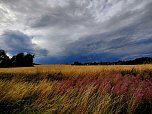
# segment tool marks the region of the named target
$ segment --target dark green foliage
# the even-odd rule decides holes
[[[84,63],[77,61],[76,61],[71,65],[131,65],[146,64],[152,64],[152,58],[148,57],[141,57],[143,58],[138,58],[133,60],[121,61],[120,60],[115,62],[84,62]]]
[[[28,54],[20,53],[12,57],[11,59],[7,56],[5,51],[4,50],[0,50],[0,68],[13,67],[28,67],[33,66],[33,61],[34,55],[33,55],[29,53]]]
[[[74,65],[82,65],[82,63],[77,61],[76,62],[75,60]]]
[[[0,50],[0,67],[4,68],[9,67],[11,63],[9,58],[6,54],[4,50]]]
[[[13,68],[14,67],[26,67],[33,66],[33,61],[34,55],[30,54],[26,54],[26,56],[24,53],[21,53],[17,54],[17,55],[12,57],[11,60]]]

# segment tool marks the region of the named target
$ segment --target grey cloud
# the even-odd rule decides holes
[[[138,55],[143,56],[141,55],[146,55],[151,54],[152,42],[152,30],[150,29],[152,26],[152,16],[150,12],[151,12],[151,3],[146,5],[145,5],[144,9],[140,9],[136,11],[132,12],[127,12],[118,16],[117,15],[115,16],[109,21],[107,23],[112,26],[113,30],[112,31],[110,30],[104,33],[100,34],[87,36],[86,38],[83,38],[69,45],[69,46],[67,49],[68,52],[66,53],[79,54],[101,54],[105,53],[109,54],[110,53],[114,55],[126,57],[125,56],[131,55],[130,56]],[[130,21],[130,19],[128,18],[132,18],[135,20]],[[124,23],[120,24],[121,22],[125,22]],[[121,26],[122,24],[124,25],[122,26]],[[72,48],[69,47],[73,46],[72,47]],[[72,50],[75,49],[75,51]]]
[[[14,31],[8,30],[4,32],[0,37],[0,48],[6,50],[8,53],[12,54],[16,54],[22,52],[26,52],[36,54],[37,57],[37,54],[42,56],[46,55],[45,56],[47,55],[47,50],[39,48],[36,44],[32,43],[32,39],[30,37],[23,33],[19,31]]]
[[[106,55],[111,54],[111,55],[120,57],[124,58],[125,56],[129,56],[131,57],[137,55],[141,56],[146,55],[152,55],[152,50],[151,52],[152,46],[152,34],[146,35],[146,33],[149,33],[149,29],[144,28],[144,29],[139,30],[143,32],[139,33],[138,30],[135,30],[139,27],[138,26],[132,30],[130,27],[126,28],[123,29],[116,32],[111,33],[107,34],[101,34],[89,36],[85,38],[83,38],[75,42],[70,44],[68,48],[67,46],[67,53],[70,53],[70,55],[84,55],[97,54]]]
[[[40,16],[40,18],[36,19],[36,21],[31,22],[31,27],[37,28],[38,26],[38,28],[43,27],[51,27],[53,26],[63,28],[67,27],[71,27],[72,25],[72,27],[80,25],[83,26],[81,25],[89,26],[91,21],[93,18],[92,16],[85,7],[86,6],[78,4],[74,1],[70,1],[68,5],[64,7],[59,7],[53,8],[49,7],[51,8],[47,9],[51,11],[45,13]]]
[[[77,1],[69,0],[45,0],[41,1],[35,0],[1,0],[0,3],[4,6],[9,10],[10,10],[15,20],[12,22],[11,18],[9,18],[4,22],[1,21],[0,24],[5,24],[5,26],[0,29],[1,31],[5,31],[7,29],[14,30],[14,26],[17,30],[23,32],[28,36],[34,36],[33,40],[36,44],[31,43],[31,38],[25,38],[24,37],[25,41],[19,37],[19,39],[13,38],[15,40],[19,42],[23,41],[25,42],[29,42],[26,46],[18,45],[18,49],[29,49],[36,52],[33,48],[37,43],[37,47],[47,48],[49,56],[57,56],[62,55],[66,56],[77,55],[103,54],[112,54],[116,56],[120,56],[123,58],[127,57],[128,55],[132,56],[137,55],[147,55],[151,53],[151,49],[152,28],[151,30],[152,24],[152,1],[150,0],[92,0],[75,0]],[[14,43],[6,47],[10,49],[15,49]],[[5,16],[9,14],[6,13],[6,15],[3,15],[3,20],[6,20]],[[13,26],[9,26],[11,25],[6,23],[10,21]],[[0,11],[5,13],[5,9]],[[6,37],[6,33],[2,35]],[[18,26],[22,25],[23,27]],[[29,39],[29,41],[25,40]]]

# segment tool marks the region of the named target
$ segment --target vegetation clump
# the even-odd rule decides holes
[[[13,67],[28,67],[33,66],[33,61],[34,55],[30,54],[31,53],[23,54],[25,53],[20,53],[16,55],[11,58],[8,57],[10,56],[7,56],[6,52],[4,50],[0,50],[0,68]]]

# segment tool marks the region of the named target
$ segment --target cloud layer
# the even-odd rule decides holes
[[[47,50],[39,48],[36,44],[32,43],[32,39],[30,37],[19,31],[14,31],[8,30],[10,31],[4,31],[4,32],[0,37],[0,44],[1,42],[0,48],[2,49],[6,49],[4,50],[8,51],[8,53],[12,55],[17,53],[24,52],[32,53],[40,56],[47,56]]]
[[[120,59],[124,59],[137,57],[144,56],[152,56],[152,28],[151,30],[152,24],[152,1],[150,0],[83,0],[75,0],[77,1],[69,0],[45,0],[41,1],[35,0],[1,0],[0,3],[0,40],[1,48],[5,49],[10,53],[16,53],[20,51],[34,52],[38,55],[46,55],[46,57],[41,58],[38,56],[38,60],[47,59],[51,58],[53,60],[65,62],[72,61],[77,59],[84,60],[101,60],[104,58],[103,60],[113,60],[113,58]]]

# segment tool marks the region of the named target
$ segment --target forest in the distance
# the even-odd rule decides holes
[[[33,55],[29,53],[25,54],[26,53],[19,53],[16,55],[15,55],[11,58],[8,56],[4,50],[0,50],[0,68],[15,67],[28,67],[33,66],[33,61],[34,55]]]
[[[75,61],[72,65],[131,65],[146,64],[152,64],[152,58],[150,57],[140,57],[142,58],[137,58],[133,60],[121,61],[121,60],[114,62],[86,62],[82,63],[84,62]]]
[[[34,57],[34,55],[29,53],[19,53],[10,58],[6,53],[4,50],[0,50],[0,68],[15,67],[30,67],[34,65],[33,61]],[[76,61],[71,65],[131,65],[146,64],[152,64],[152,58],[150,57],[140,57],[142,58],[137,58],[133,60],[128,60],[124,61],[120,60],[115,62],[82,62]]]

